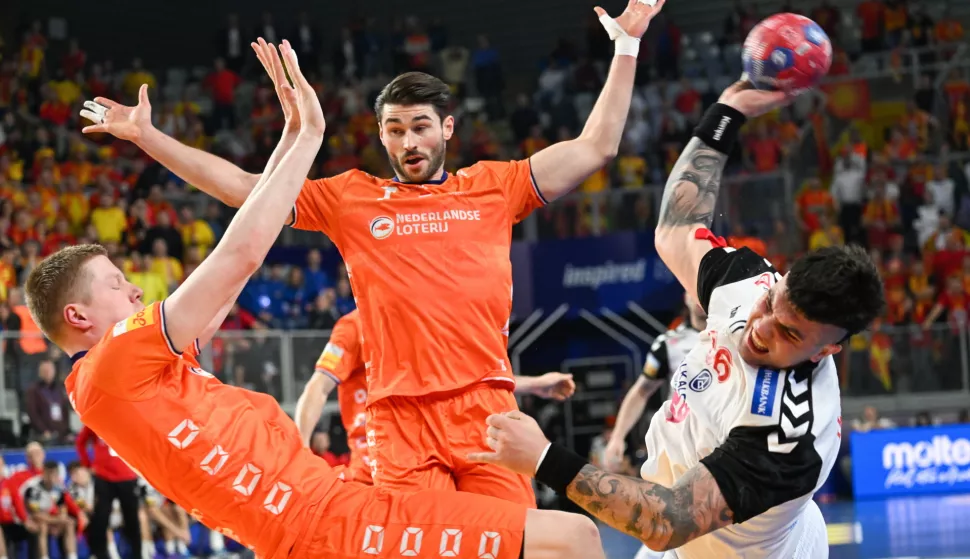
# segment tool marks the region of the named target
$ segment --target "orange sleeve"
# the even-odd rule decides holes
[[[335,177],[312,180],[307,178],[294,206],[294,217],[292,226],[297,229],[311,231],[320,231],[333,240],[336,233],[337,227],[336,215],[342,189],[344,185],[346,174]]]
[[[103,391],[121,399],[136,400],[149,397],[154,394],[161,373],[171,364],[182,357],[182,353],[176,350],[166,332],[164,302],[156,302],[126,319],[119,321],[89,353],[85,359],[91,363],[90,377],[93,384]]]
[[[498,182],[506,200],[513,223],[517,223],[523,220],[534,210],[545,205],[547,201],[543,198],[532,173],[530,160],[519,160],[506,162],[484,161],[476,164],[488,172],[483,174]]]
[[[358,363],[360,359],[360,334],[359,323],[356,312],[340,318],[335,325],[330,338],[315,366],[315,371],[322,373],[330,377],[339,384],[346,382],[354,370],[359,367]]]

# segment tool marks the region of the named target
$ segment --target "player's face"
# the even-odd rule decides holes
[[[84,273],[89,276],[88,297],[85,302],[68,304],[65,309],[67,324],[84,331],[88,331],[99,337],[115,324],[145,308],[142,299],[142,290],[128,281],[122,272],[106,256],[98,256],[89,260],[84,267]]]
[[[443,168],[447,140],[451,138],[454,126],[454,119],[450,116],[441,119],[431,105],[385,105],[383,110],[380,135],[381,141],[387,151],[390,163],[400,181],[406,182],[423,183],[438,178]]]
[[[749,316],[739,344],[739,352],[742,359],[750,365],[771,367],[777,369],[789,368],[806,361],[817,362],[826,356],[837,353],[842,349],[838,343],[844,335],[844,331],[834,326],[813,322],[802,316],[788,301],[786,284],[787,276],[779,281],[760,298]]]

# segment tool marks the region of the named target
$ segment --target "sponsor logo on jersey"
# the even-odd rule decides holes
[[[377,239],[384,239],[393,234],[403,236],[449,233],[449,223],[457,221],[481,221],[481,210],[444,210],[418,213],[397,213],[393,218],[386,216],[375,217],[370,223],[370,233]]]
[[[774,401],[778,383],[779,371],[765,368],[760,368],[757,374],[754,387],[754,391],[751,409],[752,414],[768,417],[773,416]]]
[[[369,229],[373,237],[379,240],[384,239],[391,235],[394,231],[395,225],[393,220],[386,216],[377,216],[370,222]]]
[[[113,336],[117,336],[140,328],[154,324],[154,315],[151,307],[147,307],[126,319],[116,323],[113,329]]]
[[[680,423],[686,418],[690,411],[687,401],[687,388],[688,384],[687,377],[687,363],[682,363],[678,369],[677,379],[671,396],[671,400],[666,412],[666,420],[672,423]]]
[[[704,369],[689,382],[689,388],[695,392],[702,392],[710,386],[712,382],[712,374],[708,369]]]

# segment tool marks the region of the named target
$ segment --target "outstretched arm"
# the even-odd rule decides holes
[[[602,23],[616,44],[616,55],[613,59],[605,85],[581,133],[577,138],[555,144],[537,153],[530,159],[533,176],[537,187],[546,201],[551,201],[564,195],[576,187],[591,175],[609,163],[618,151],[630,107],[637,62],[637,51],[640,37],[645,33],[650,21],[662,8],[665,0],[661,0],[654,6],[635,0],[630,0],[626,9],[615,21],[600,8],[596,9]]]
[[[572,396],[575,391],[575,383],[571,375],[558,372],[550,372],[539,376],[514,376],[515,386],[514,393],[519,394],[532,394],[544,398],[562,401]]]
[[[703,256],[714,247],[709,236],[697,231],[711,227],[725,164],[740,128],[747,118],[760,115],[790,102],[792,98],[779,91],[755,91],[748,81],[739,81],[724,91],[719,100],[704,116],[674,167],[666,184],[662,199],[659,219],[655,232],[655,247],[663,261],[695,301],[697,300],[697,271]]]
[[[569,499],[607,524],[642,541],[649,548],[656,551],[674,549],[696,538],[733,523],[734,515],[727,504],[715,479],[702,463],[689,470],[670,488],[640,479],[609,473],[587,464],[568,486],[566,494]]]
[[[295,86],[293,94],[304,126],[290,149],[284,153],[286,145],[278,145],[268,166],[273,173],[265,173],[237,213],[222,240],[213,252],[173,295],[163,303],[167,317],[166,330],[175,349],[182,350],[202,334],[217,315],[259,267],[281,231],[302,188],[305,177],[321,145],[325,126],[321,108],[315,93],[300,71],[294,51],[285,43],[283,49]],[[280,161],[274,170],[269,167],[275,161]]]
[[[322,372],[316,370],[306,385],[296,404],[294,418],[302,438],[304,446],[309,446],[310,440],[318,424],[329,395],[337,385],[333,378]]]
[[[85,109],[81,111],[81,116],[97,123],[81,129],[86,134],[107,133],[134,143],[146,153],[185,181],[232,207],[240,207],[255,187],[262,175],[247,172],[228,161],[206,152],[186,145],[153,127],[147,85],[142,85],[139,91],[139,101],[135,107],[124,106],[110,99],[99,97],[84,103]],[[275,49],[260,38],[259,43],[251,45],[272,79],[281,100],[288,86]],[[300,130],[299,120],[291,118],[291,113],[284,107],[287,122],[280,143],[282,153],[286,153],[296,140]]]

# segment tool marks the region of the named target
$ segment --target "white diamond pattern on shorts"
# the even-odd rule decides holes
[[[186,449],[198,435],[199,427],[189,419],[185,419],[180,423],[169,433],[167,438],[177,449]]]
[[[500,549],[501,541],[501,537],[500,533],[487,531],[482,534],[479,547],[478,555],[479,559],[497,559]]]
[[[439,548],[439,555],[442,557],[457,557],[460,552],[462,533],[460,529],[447,529],[443,530]]]
[[[362,548],[363,553],[371,555],[377,555],[381,553],[383,547],[384,537],[384,526],[369,525],[366,528],[364,540]]]
[[[228,453],[219,445],[215,445],[208,455],[203,460],[200,465],[201,469],[211,475],[218,473],[228,460]]]
[[[292,493],[292,488],[288,485],[278,481],[274,485],[264,502],[264,508],[275,515],[281,514],[285,507]]]
[[[250,496],[255,489],[258,482],[261,477],[262,473],[260,469],[250,463],[243,466],[233,483],[233,488],[240,493],[246,496]],[[247,481],[246,479],[251,473],[252,479]]]
[[[401,555],[405,557],[412,557],[417,556],[420,554],[423,537],[423,530],[415,527],[407,527],[402,535],[400,550]]]

